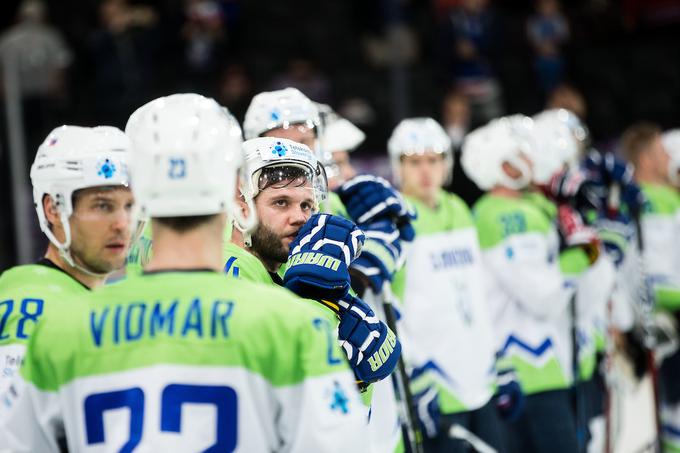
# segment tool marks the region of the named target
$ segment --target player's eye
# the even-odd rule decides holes
[[[112,203],[105,201],[98,201],[100,202],[96,202],[94,206],[96,210],[106,212],[112,212],[114,208]]]
[[[313,204],[309,202],[302,202],[300,206],[303,211],[311,211],[313,208]]]
[[[283,199],[278,199],[273,201],[273,204],[278,207],[287,207],[288,205],[288,204],[287,200]]]

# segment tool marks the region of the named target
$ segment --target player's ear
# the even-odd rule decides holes
[[[42,200],[45,217],[49,224],[52,228],[56,226],[60,228],[62,227],[61,223],[61,219],[59,214],[59,210],[55,201],[54,198],[49,195],[44,195]]]
[[[245,201],[243,196],[241,195],[239,190],[237,197],[236,198],[236,208],[239,209],[244,218],[246,218],[250,215],[250,211],[248,205]]]

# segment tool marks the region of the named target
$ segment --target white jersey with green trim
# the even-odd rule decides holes
[[[313,302],[297,298],[285,290],[233,279],[212,271],[148,273],[99,290],[72,303],[69,311],[51,312],[49,322],[41,322],[31,337],[22,372],[0,404],[0,451],[55,452],[64,436],[71,451],[95,452],[108,451],[207,451],[274,452],[366,451],[366,415],[351,371],[333,334],[331,312]]]
[[[579,336],[587,339],[592,331],[593,306],[604,303],[607,298],[600,295],[598,304],[592,304],[593,286],[597,284],[597,275],[613,277],[611,266],[603,261],[593,268],[594,272],[586,272],[590,263],[582,249],[572,248],[560,253],[558,234],[554,224],[555,206],[540,194],[529,194],[514,198],[494,196],[488,193],[477,202],[474,211],[485,262],[493,277],[489,282],[494,326],[499,335],[496,339],[504,361],[508,360],[514,365],[525,393],[530,394],[569,387],[573,377],[571,332],[572,322],[569,311],[570,301],[575,297],[581,332]],[[591,358],[594,348],[584,347],[583,353]],[[578,280],[586,279],[577,296]],[[601,293],[605,294],[612,288],[610,283],[608,288],[603,288]]]
[[[417,237],[407,248],[405,265],[396,278],[394,288],[401,301],[400,331],[403,337],[405,360],[415,369],[412,390],[417,393],[430,386],[438,389],[438,401],[442,413],[449,414],[477,409],[488,403],[494,393],[496,351],[485,287],[487,278],[483,264],[477,234],[469,208],[458,196],[441,191],[434,209],[410,197],[405,197],[414,207],[418,216],[413,223]]]
[[[644,270],[647,277],[652,281],[657,307],[671,311],[680,310],[680,252],[672,245],[677,245],[680,238],[680,195],[676,189],[670,186],[647,184],[642,183],[641,187],[646,198],[641,220],[644,248],[643,252]]]

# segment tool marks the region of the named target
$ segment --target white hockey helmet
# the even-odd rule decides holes
[[[461,164],[467,176],[482,190],[489,190],[498,185],[518,190],[527,186],[531,181],[532,176],[530,167],[522,158],[522,153],[530,159],[531,153],[531,143],[507,120],[495,120],[473,131],[466,136],[462,146]],[[520,176],[514,179],[505,173],[502,166],[506,161],[520,172]]]
[[[258,93],[252,100],[246,112],[244,122],[244,134],[246,140],[258,137],[265,133],[274,129],[285,128],[299,124],[303,124],[317,133],[320,120],[317,105],[296,88],[286,88],[281,90]]]
[[[388,151],[395,181],[400,181],[400,164],[402,156],[407,156],[423,154],[427,152],[432,152],[443,155],[448,169],[447,182],[452,177],[453,157],[450,137],[437,121],[429,117],[405,118],[396,126],[388,140]]]
[[[583,154],[589,145],[590,134],[587,127],[575,113],[567,109],[561,108],[557,108],[555,109],[547,109],[535,115],[533,119],[538,120],[544,117],[552,117],[565,124],[569,129],[576,140],[578,152],[576,158],[580,158],[579,154]]]
[[[563,168],[565,164],[571,167],[577,167],[580,145],[568,123],[560,118],[562,112],[569,112],[565,110],[550,110],[537,114],[534,118],[533,136],[534,140],[534,150],[532,158],[534,174],[534,182],[538,184],[547,184],[552,176]]]
[[[363,131],[346,119],[340,116],[329,106],[325,104],[317,103],[322,125],[321,132],[322,148],[331,152],[344,151],[351,152],[363,143],[366,137]]]
[[[84,127],[65,125],[53,130],[39,147],[30,172],[33,189],[33,198],[41,229],[52,243],[56,246],[62,257],[72,266],[76,266],[69,250],[72,240],[69,219],[73,212],[72,196],[77,190],[94,187],[113,186],[128,186],[129,178],[127,162],[130,142],[123,132],[112,126]],[[47,220],[43,205],[43,198],[47,195],[53,199],[60,216],[65,235],[64,242],[60,242],[54,235]]]
[[[249,176],[242,180],[240,186],[242,195],[247,199],[253,200],[258,194],[263,184],[271,183],[272,178],[283,180],[302,178],[310,182],[314,192],[314,198],[316,207],[327,198],[327,181],[323,166],[318,161],[314,153],[305,145],[291,140],[272,137],[260,137],[244,142],[243,147]]]
[[[662,135],[662,141],[664,148],[670,157],[669,167],[668,170],[669,178],[672,184],[680,187],[680,129],[672,129],[664,132]]]
[[[249,206],[254,206],[254,200],[262,189],[280,182],[288,181],[286,185],[302,186],[309,181],[314,202],[314,210],[318,211],[320,203],[327,198],[327,180],[324,168],[318,161],[314,153],[306,145],[286,139],[271,137],[259,137],[244,142],[243,146],[246,162],[247,173],[240,181],[240,191]],[[251,245],[251,239],[250,232],[240,229],[244,234],[244,241],[247,247]]]
[[[143,217],[174,217],[208,215],[229,212],[244,229],[255,228],[256,220],[254,209],[246,219],[237,207],[235,201],[238,170],[244,165],[241,130],[235,118],[214,100],[197,94],[174,94],[155,99],[136,110],[130,117],[126,126],[126,133],[130,138],[132,145],[131,162],[133,187],[139,214]]]

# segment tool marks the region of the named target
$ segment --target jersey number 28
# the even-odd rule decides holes
[[[237,395],[234,389],[228,386],[209,386],[201,385],[169,384],[162,390],[161,401],[160,431],[165,432],[180,433],[181,427],[182,403],[207,404],[215,406],[217,415],[216,426],[216,442],[204,452],[230,452],[236,449],[237,441]],[[104,423],[104,415],[106,411],[123,408],[130,408],[130,436],[121,449],[121,453],[132,452],[141,440],[144,426],[145,393],[140,387],[89,395],[84,402],[86,437],[88,445],[105,442]]]

